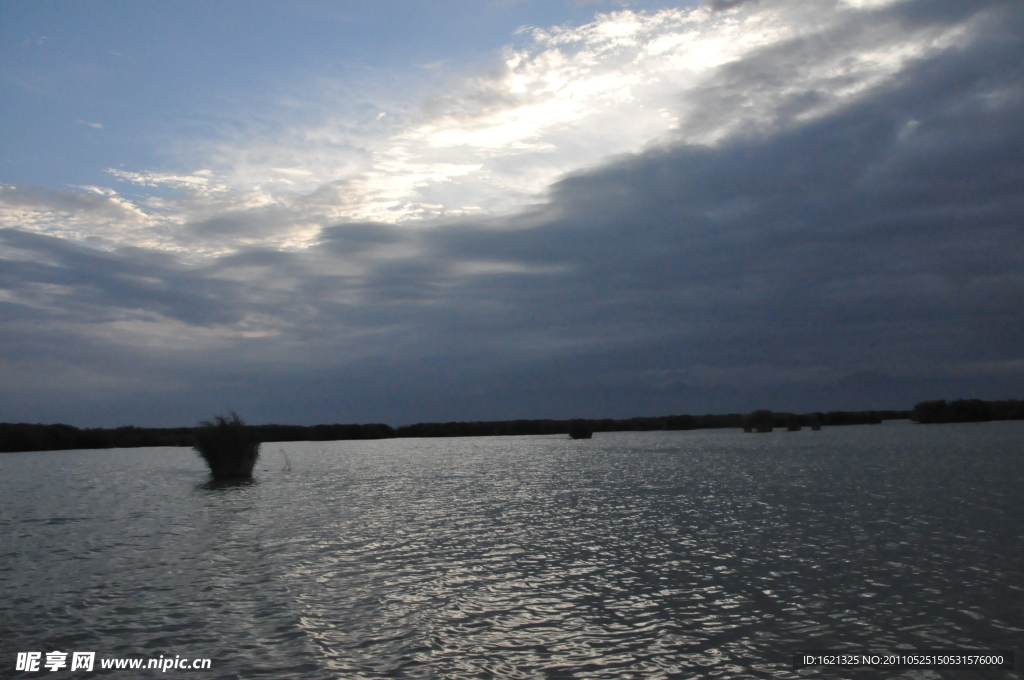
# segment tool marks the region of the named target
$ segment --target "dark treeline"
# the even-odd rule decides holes
[[[771,432],[777,428],[783,428],[789,431],[796,431],[808,426],[814,431],[824,426],[832,426],[880,424],[885,420],[906,419],[910,418],[912,412],[903,410],[837,411],[800,414],[784,412],[774,412],[767,410],[759,410],[742,416],[740,426],[747,432]]]
[[[265,442],[300,441],[330,441],[392,438],[396,436],[395,429],[386,424],[340,424],[305,426],[285,425],[269,424],[271,425],[250,425],[246,428],[252,432],[256,441]]]
[[[640,417],[619,420],[613,419],[531,420],[431,423],[421,423],[399,427],[395,432],[398,437],[500,436],[507,435],[568,434],[573,424],[585,427],[593,432],[675,430],[738,427],[742,414],[696,416],[680,415],[660,417]]]
[[[873,410],[869,411],[836,411],[801,415],[801,425],[808,426],[816,415],[821,425],[830,426],[871,424],[879,424],[884,420],[907,419],[911,418],[911,411],[903,410]],[[784,416],[781,420],[776,413],[776,425],[781,427],[785,422]]]
[[[20,423],[0,423],[0,452],[42,451],[50,450],[118,448],[165,446],[195,446],[197,428],[142,428],[130,426],[111,429],[93,428],[80,429],[66,424],[47,425]],[[347,424],[306,426],[276,425],[246,426],[252,440],[260,442],[301,441],[332,441],[346,439],[375,439],[396,437],[393,427],[383,424]]]
[[[126,448],[161,446],[190,446],[194,445],[193,428],[141,428],[130,426],[111,429],[93,428],[80,429],[73,426],[62,424],[47,425],[22,423],[0,423],[0,452],[34,451],[76,449]]]
[[[1024,400],[986,401],[976,399],[947,401],[943,400],[919,402],[914,408],[910,417],[917,422],[924,424],[939,423],[980,422],[998,420],[1024,420]]]
[[[385,424],[340,424],[307,426],[270,424],[246,426],[252,440],[261,442],[304,441],[326,441],[393,438],[568,434],[573,424],[593,432],[679,430],[742,427],[743,414],[709,415],[680,415],[623,419],[529,420],[434,423],[420,423],[394,428]],[[20,423],[16,424],[0,423],[0,452],[171,446],[195,446],[196,428],[144,428],[129,426],[110,429],[94,428],[82,429],[63,424],[48,425]],[[777,427],[782,427],[794,418],[808,426],[816,417],[822,425],[847,425],[877,423],[883,419],[908,418],[910,411],[893,411],[837,412],[801,414],[772,413]]]
[[[593,432],[679,430],[745,427],[745,414],[679,415],[623,419],[525,420],[433,423],[420,423],[394,428],[386,424],[340,424],[307,426],[270,424],[246,426],[252,440],[260,442],[317,441],[427,437],[538,435],[568,434],[574,425]],[[144,428],[129,426],[109,429],[97,428],[80,428],[63,424],[0,423],[0,452],[169,446],[194,446],[197,428]],[[1024,419],[1024,401],[987,401],[970,400],[920,402],[912,411],[890,410],[816,412],[803,414],[763,411],[772,420],[771,427],[786,429],[805,427],[877,424],[885,420],[911,418],[920,423],[968,422],[995,420]]]
[[[395,436],[402,437],[502,436],[508,435],[568,434],[573,423],[583,426],[593,432],[683,430],[742,427],[744,414],[677,415],[658,417],[639,417],[623,419],[527,420],[433,423],[420,423],[397,428]],[[911,411],[884,410],[880,411],[839,411],[798,414],[780,412],[770,413],[776,427],[784,427],[795,418],[804,426],[810,426],[816,419],[822,425],[833,426],[844,425],[877,424],[885,420],[910,418]]]

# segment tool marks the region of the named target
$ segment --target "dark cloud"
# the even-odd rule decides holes
[[[191,236],[206,239],[216,240],[228,237],[232,240],[239,237],[246,238],[262,238],[279,231],[283,225],[291,223],[295,219],[295,215],[285,209],[278,207],[269,207],[265,208],[225,212],[218,215],[189,225],[187,230]]]
[[[851,105],[808,121],[772,127],[712,146],[668,145],[565,179],[552,189],[550,203],[510,217],[435,223],[415,229],[360,223],[325,228],[318,246],[302,252],[244,251],[198,265],[143,250],[103,252],[55,239],[5,229],[0,287],[7,293],[1,337],[6,373],[37,378],[4,390],[0,419],[69,420],[84,424],[192,422],[218,409],[238,408],[255,420],[297,422],[599,416],[785,408],[907,407],[920,398],[1022,397],[1024,387],[1024,14],[1018,4],[904,3],[890,11],[895,26],[963,20],[966,11],[976,12],[971,41],[922,60]],[[759,63],[727,66],[702,106],[713,107],[769,76]],[[164,344],[128,328],[123,339],[99,330],[132,319],[167,327]],[[100,394],[104,408],[89,405],[88,394]]]
[[[238,300],[244,293],[238,285],[205,277],[166,254],[137,248],[125,248],[112,253],[76,245],[64,240],[6,229],[0,231],[0,240],[5,245],[37,257],[5,260],[0,279],[4,289],[17,296],[36,300],[36,305],[14,305],[23,309],[44,309],[56,319],[86,323],[123,319],[139,312],[150,312],[193,325],[209,325],[231,323],[239,320],[242,307]]]
[[[36,188],[29,189],[13,186],[0,184],[0,203],[13,208],[25,208],[46,213],[85,214],[94,218],[122,220],[126,218],[131,219],[140,217],[139,213],[130,205],[125,203],[115,196],[96,192],[88,188],[84,191],[61,190],[47,191]]]
[[[704,4],[715,12],[722,11],[736,8],[742,5],[755,3],[759,0],[710,0]]]
[[[342,255],[358,253],[381,246],[396,244],[403,240],[403,232],[396,226],[376,223],[350,223],[327,228],[321,231],[321,246],[331,252]]]

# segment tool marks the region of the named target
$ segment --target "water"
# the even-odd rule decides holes
[[[255,484],[212,486],[199,458],[184,448],[0,454],[0,644],[4,677],[89,677],[81,672],[14,673],[16,651],[96,651],[98,657],[211,657],[210,671],[106,671],[120,677],[284,678],[492,678],[837,677],[823,670],[792,671],[790,652],[796,648],[1017,648],[1024,637],[1024,422],[933,426],[902,423],[759,435],[730,431],[602,433],[585,442],[557,436],[264,444]],[[843,671],[842,677],[964,677],[963,672],[921,671]],[[969,677],[1021,678],[1019,670],[975,673]]]

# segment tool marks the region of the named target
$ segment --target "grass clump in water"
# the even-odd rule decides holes
[[[215,480],[234,479],[250,479],[259,453],[260,443],[254,439],[237,413],[232,411],[228,417],[217,415],[210,421],[203,421],[195,432],[195,444],[193,448],[206,463]]]

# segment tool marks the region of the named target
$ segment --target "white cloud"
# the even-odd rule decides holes
[[[153,242],[151,231],[157,222],[152,215],[112,189],[90,186],[77,187],[78,191],[63,190],[47,193],[24,189],[11,185],[0,185],[0,227],[10,227],[88,243],[146,243]],[[154,243],[158,247],[163,244]]]
[[[846,4],[859,9],[869,9],[892,4],[903,0],[843,0]]]
[[[506,48],[495,73],[462,78],[415,110],[412,103],[337,117],[329,94],[314,102],[284,102],[273,124],[258,121],[232,141],[195,142],[203,169],[186,172],[110,170],[113,177],[151,195],[133,203],[110,189],[84,188],[93,198],[75,205],[50,199],[4,206],[0,223],[68,238],[203,253],[225,252],[243,244],[299,248],[313,242],[322,227],[340,222],[366,220],[414,226],[422,220],[448,216],[507,213],[544,199],[546,190],[562,176],[662,141],[715,145],[739,135],[761,134],[824,116],[885,83],[916,60],[956,44],[966,30],[961,26],[909,30],[884,16],[889,3],[875,0],[767,0],[716,13],[707,7],[670,9],[647,13],[625,10],[600,15],[584,26],[523,29],[529,38],[521,49]],[[197,239],[194,227],[230,213],[237,228],[216,238]],[[294,110],[322,110],[319,120],[296,122]],[[247,233],[242,216],[252,214],[254,227]]]

